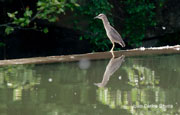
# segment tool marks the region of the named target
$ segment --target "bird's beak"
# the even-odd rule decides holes
[[[95,19],[99,19],[99,17],[97,16],[95,17],[93,18]]]

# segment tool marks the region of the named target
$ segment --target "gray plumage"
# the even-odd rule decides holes
[[[101,13],[102,14],[100,14],[94,18],[96,18],[101,19],[103,22],[104,27],[106,31],[106,33],[111,42],[112,42],[113,46],[111,50],[111,52],[112,52],[115,46],[114,42],[115,43],[118,43],[119,44],[123,47],[125,47],[125,45],[124,41],[123,41],[121,36],[110,24],[106,16],[107,15],[105,15]]]

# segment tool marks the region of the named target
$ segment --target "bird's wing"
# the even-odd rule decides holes
[[[122,39],[121,35],[111,26],[110,35],[111,35],[114,40],[115,38],[115,42],[119,43],[122,47],[125,47],[125,44],[123,40]]]

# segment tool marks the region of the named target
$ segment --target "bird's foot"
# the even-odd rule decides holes
[[[109,51],[112,53],[115,51],[111,50]]]

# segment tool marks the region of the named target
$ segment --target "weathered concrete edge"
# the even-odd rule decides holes
[[[37,64],[48,63],[52,63],[65,62],[78,61],[85,58],[86,59],[95,60],[100,59],[104,59],[111,58],[112,56],[111,52],[96,52],[96,53],[78,54],[78,55],[54,56],[41,57],[29,58],[17,59],[5,60],[1,60],[0,62],[0,66],[10,65],[23,64]],[[176,54],[180,53],[180,45],[175,45],[177,46],[167,46],[163,47],[149,48],[140,48],[136,49],[128,50],[115,51],[114,54],[117,58],[118,57],[122,55],[125,55],[126,57],[133,56],[141,56],[145,55],[160,54]]]

